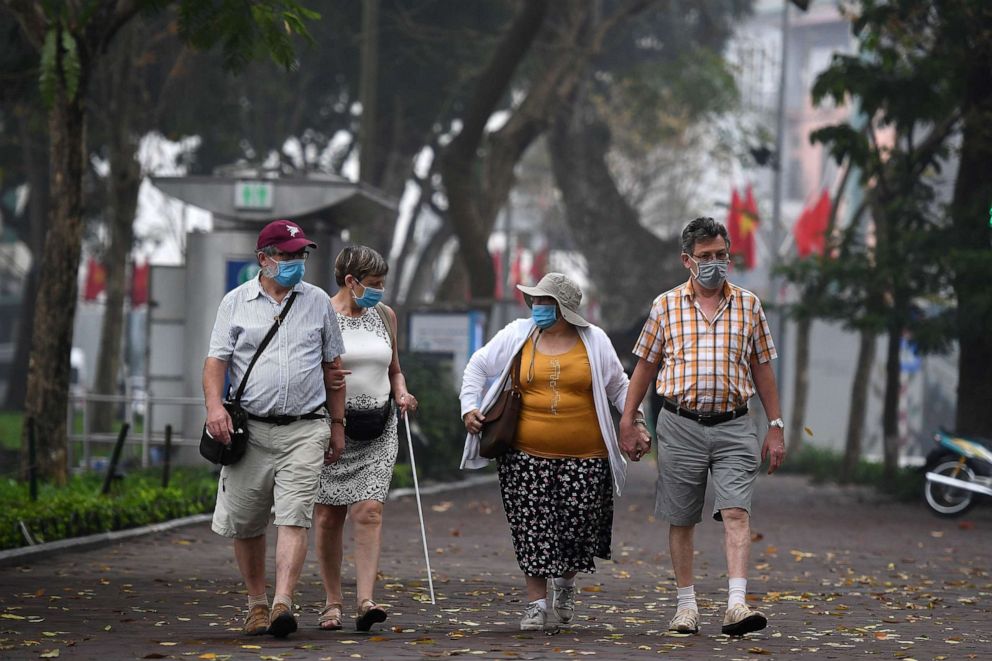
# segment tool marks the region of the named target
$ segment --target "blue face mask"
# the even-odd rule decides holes
[[[550,327],[556,323],[557,319],[556,306],[552,304],[534,304],[532,307],[532,318],[537,326],[542,330]]]
[[[281,286],[287,288],[293,287],[302,280],[305,272],[305,260],[301,259],[278,262],[278,269],[271,277]]]
[[[362,285],[364,288],[364,294],[360,297],[355,297],[356,302],[360,307],[367,308],[375,307],[382,299],[384,294],[384,289],[377,289]]]

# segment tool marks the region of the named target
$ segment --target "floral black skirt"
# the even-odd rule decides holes
[[[612,481],[608,459],[586,459],[572,458],[550,459],[540,458],[518,451],[512,451],[498,460],[498,473],[503,503],[509,524],[517,560],[525,574],[538,577],[559,577],[571,572],[595,572],[594,557],[609,559],[611,551],[613,508]]]

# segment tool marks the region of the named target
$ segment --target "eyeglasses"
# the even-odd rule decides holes
[[[289,253],[277,252],[271,256],[275,261],[301,260],[307,261],[309,254],[305,249],[294,253]]]
[[[700,255],[693,255],[693,258],[697,261],[703,263],[708,263],[715,260],[726,261],[729,259],[729,251],[724,250],[713,253],[704,253]]]

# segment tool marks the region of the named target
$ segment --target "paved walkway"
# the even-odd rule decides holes
[[[318,631],[314,615],[323,598],[316,566],[309,558],[299,593],[301,631],[285,640],[239,637],[243,599],[229,543],[199,525],[87,551],[67,552],[0,569],[0,658],[338,659],[385,659],[463,656],[524,659],[594,656],[608,658],[747,658],[755,656],[841,658],[864,657],[934,659],[992,658],[992,507],[974,511],[964,520],[945,521],[930,515],[921,503],[897,504],[863,490],[813,486],[797,476],[761,477],[756,493],[750,598],[771,617],[768,630],[732,640],[719,634],[726,592],[721,526],[706,520],[697,531],[697,593],[701,595],[702,629],[698,636],[676,636],[665,633],[676,600],[663,526],[653,519],[653,464],[632,467],[627,495],[617,501],[612,562],[601,562],[597,574],[580,577],[576,622],[554,633],[521,633],[517,626],[524,595],[495,484],[424,497],[438,604],[429,604],[414,499],[404,498],[387,503],[380,601],[389,605],[390,619],[370,634]],[[346,598],[354,597],[353,572],[347,565]]]

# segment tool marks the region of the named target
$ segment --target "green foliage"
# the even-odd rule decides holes
[[[267,54],[274,62],[287,69],[294,68],[296,62],[291,39],[297,35],[312,43],[312,39],[304,22],[318,19],[320,15],[304,7],[294,0],[265,0],[248,3],[237,0],[184,0],[179,7],[179,34],[194,48],[206,50],[220,43],[225,67],[231,70],[242,70],[249,62]]]
[[[440,354],[404,353],[401,362],[409,391],[417,397],[419,404],[417,413],[411,417],[418,475],[420,479],[450,480],[460,476],[459,466],[464,445],[465,431],[460,415],[460,406],[451,376],[451,359]],[[401,458],[407,457],[405,432],[401,420],[400,436]]]
[[[884,479],[884,464],[861,459],[847,483],[869,486],[903,501],[916,501],[922,497],[924,477],[917,468],[900,468],[891,480]],[[839,453],[809,444],[805,444],[798,454],[789,457],[778,471],[784,473],[793,473],[809,475],[815,483],[835,483],[841,481],[843,456]]]
[[[37,542],[48,542],[62,539],[136,527],[200,513],[212,511],[215,502],[217,479],[209,468],[178,468],[173,471],[169,488],[161,489],[161,470],[151,470],[128,474],[106,497],[99,494],[103,476],[93,473],[72,478],[64,488],[43,484],[36,502],[30,500],[27,484],[8,480],[0,481],[0,501],[6,505],[0,513],[0,550],[28,545],[19,525],[23,522]]]
[[[59,78],[64,80],[67,98],[74,101],[79,90],[81,71],[81,62],[76,40],[72,33],[57,22],[47,32],[42,46],[39,83],[43,102],[50,107],[54,101]]]

